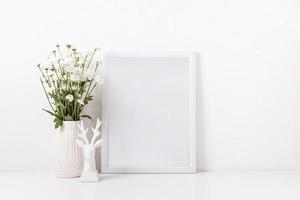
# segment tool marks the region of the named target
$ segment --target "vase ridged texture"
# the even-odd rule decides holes
[[[72,178],[73,177],[79,177],[83,168],[83,156],[82,149],[77,145],[76,140],[77,136],[79,132],[79,129],[77,125],[78,122],[72,121],[67,121],[65,122],[64,122],[60,132],[59,133],[57,140],[57,144],[56,149],[57,151],[55,167],[56,175],[58,177]]]

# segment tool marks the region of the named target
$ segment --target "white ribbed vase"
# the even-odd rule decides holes
[[[57,177],[68,178],[79,177],[83,168],[83,158],[82,149],[78,146],[76,142],[77,134],[79,133],[79,129],[77,125],[80,121],[64,121],[62,126],[59,132],[58,137],[56,140],[56,147],[55,145],[56,151],[55,172]]]

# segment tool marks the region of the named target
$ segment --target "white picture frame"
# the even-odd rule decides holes
[[[103,69],[104,77],[102,103],[102,120],[103,144],[101,150],[101,173],[196,173],[195,117],[196,85],[195,53],[183,52],[147,52],[143,53],[131,52],[104,52],[103,56],[104,62]]]

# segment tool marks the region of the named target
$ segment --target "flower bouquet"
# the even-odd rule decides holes
[[[83,115],[81,114],[84,108],[93,98],[92,93],[101,79],[100,75],[97,75],[99,67],[101,66],[101,61],[92,62],[95,54],[100,49],[95,49],[91,52],[84,53],[79,51],[74,46],[67,44],[69,45],[56,45],[56,49],[52,51],[45,64],[38,64],[37,66],[41,73],[40,81],[50,106],[50,109],[42,109],[54,117],[55,128],[61,127],[64,121],[79,121],[81,117],[92,118],[88,115]]]

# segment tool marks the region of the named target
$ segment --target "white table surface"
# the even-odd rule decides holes
[[[63,179],[57,178],[48,173],[24,173],[0,172],[0,199],[3,200],[28,200],[82,200],[80,199],[89,200],[99,199],[108,200],[172,200],[228,200],[291,200],[300,200],[300,172],[296,171],[281,171],[277,172],[206,172],[195,174],[114,174],[100,175],[101,179],[100,183],[79,183],[77,179]]]

